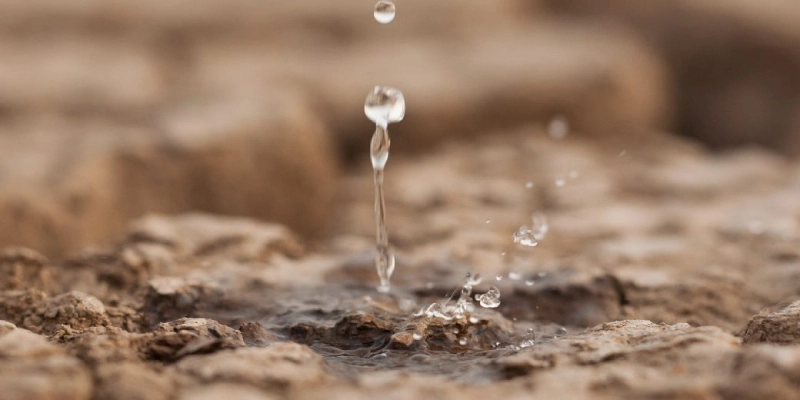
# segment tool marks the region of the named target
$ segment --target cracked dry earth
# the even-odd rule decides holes
[[[5,249],[0,264],[0,385],[3,399],[363,399],[386,398],[787,399],[800,397],[800,304],[792,301],[800,291],[800,251],[797,224],[800,213],[800,169],[797,164],[754,149],[714,155],[679,139],[658,136],[603,144],[572,136],[556,141],[534,127],[446,147],[429,154],[392,156],[387,172],[389,228],[399,258],[391,295],[377,294],[373,258],[371,177],[366,166],[346,179],[336,233],[327,240],[305,243],[286,228],[270,223],[197,214],[147,217],[135,223],[112,250],[90,250],[66,262],[51,262],[32,249]],[[503,294],[498,309],[478,308],[464,319],[414,317],[415,312],[459,289],[467,272],[483,274],[484,281],[474,289],[480,294],[495,284]],[[551,227],[549,236],[536,248],[515,247],[510,236],[536,212],[547,214]]]

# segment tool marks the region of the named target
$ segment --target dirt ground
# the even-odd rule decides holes
[[[407,399],[800,399],[800,163],[790,156],[800,150],[800,23],[796,0],[771,0],[761,9],[745,1],[671,0],[648,6],[638,1],[528,0],[402,0],[395,23],[379,27],[363,1],[88,0],[79,3],[44,1],[0,3],[0,399]],[[362,113],[364,97],[375,83],[401,87],[408,103],[406,120],[390,127],[392,150],[386,172],[389,238],[398,258],[390,294],[377,292],[372,176],[367,150],[372,127]],[[535,247],[516,245],[512,236],[535,215],[545,216],[550,231]],[[468,275],[482,277],[462,303],[464,314],[452,314]],[[486,309],[473,298],[499,289],[500,306]],[[563,122],[569,127],[562,136],[553,129]]]

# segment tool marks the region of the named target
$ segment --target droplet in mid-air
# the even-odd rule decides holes
[[[390,1],[382,0],[377,2],[375,6],[374,15],[375,20],[380,23],[384,24],[388,24],[394,20],[396,12],[396,8],[394,3]]]
[[[544,239],[549,230],[549,225],[545,216],[541,213],[537,213],[532,216],[532,223],[530,226],[524,225],[519,228],[513,235],[513,242],[528,247],[535,247]]]
[[[400,90],[389,87],[376,86],[368,95],[365,102],[364,109],[366,116],[380,127],[386,128],[388,124],[402,121],[405,114],[405,103],[403,95]]]
[[[487,308],[497,308],[500,304],[500,292],[498,288],[494,286],[489,287],[489,291],[484,294],[475,296],[475,299],[479,302],[482,307]]]
[[[562,116],[556,116],[548,123],[547,131],[550,137],[557,140],[564,139],[569,133],[570,128],[568,120]]]

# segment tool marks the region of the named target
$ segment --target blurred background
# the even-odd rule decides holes
[[[476,135],[499,135],[523,126],[544,125],[557,116],[568,121],[573,134],[600,143],[633,143],[666,133],[692,138],[716,150],[745,145],[761,146],[791,157],[800,153],[800,3],[796,0],[397,0],[397,18],[389,25],[380,25],[372,18],[373,0],[0,0],[0,245],[27,245],[55,257],[115,241],[130,221],[152,212],[202,211],[282,222],[308,239],[331,235],[346,174],[369,169],[366,151],[373,128],[363,114],[363,99],[374,85],[394,86],[405,92],[407,119],[391,129],[394,154],[430,154],[447,142],[472,140]]]

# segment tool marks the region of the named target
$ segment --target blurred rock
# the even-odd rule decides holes
[[[87,400],[91,399],[93,385],[90,373],[78,359],[68,356],[57,346],[49,343],[45,338],[23,329],[16,329],[0,337],[0,384],[3,399],[16,400],[56,399],[75,400]]]
[[[744,329],[743,338],[743,343],[770,343],[786,345],[800,344],[800,301],[795,301],[788,304],[781,304],[777,306],[768,308],[753,316]]]
[[[174,383],[167,377],[141,364],[131,363],[113,363],[104,365],[96,370],[95,375],[96,385],[93,398],[99,400],[166,400],[171,398],[174,390]]]
[[[303,235],[320,236],[326,231],[334,210],[325,206],[335,195],[338,172],[336,158],[324,128],[298,99],[275,94],[268,100],[264,96],[205,101],[197,100],[166,112],[158,135],[148,129],[132,128],[113,123],[97,121],[76,124],[74,120],[58,118],[15,123],[18,131],[10,133],[11,127],[0,128],[0,148],[9,153],[0,164],[0,173],[4,178],[0,187],[0,223],[9,228],[0,233],[0,243],[32,246],[48,254],[61,256],[88,243],[105,243],[122,232],[129,220],[151,212],[169,213],[193,210],[250,216],[287,223]]]
[[[767,2],[706,0],[675,0],[647,3],[638,1],[546,0],[549,6],[567,13],[621,21],[639,31],[662,51],[669,63],[677,86],[675,91],[678,116],[677,131],[700,139],[715,146],[734,146],[749,143],[760,143],[789,154],[800,154],[800,126],[797,115],[800,108],[800,82],[796,72],[800,67],[800,4],[793,0],[771,0]]]

